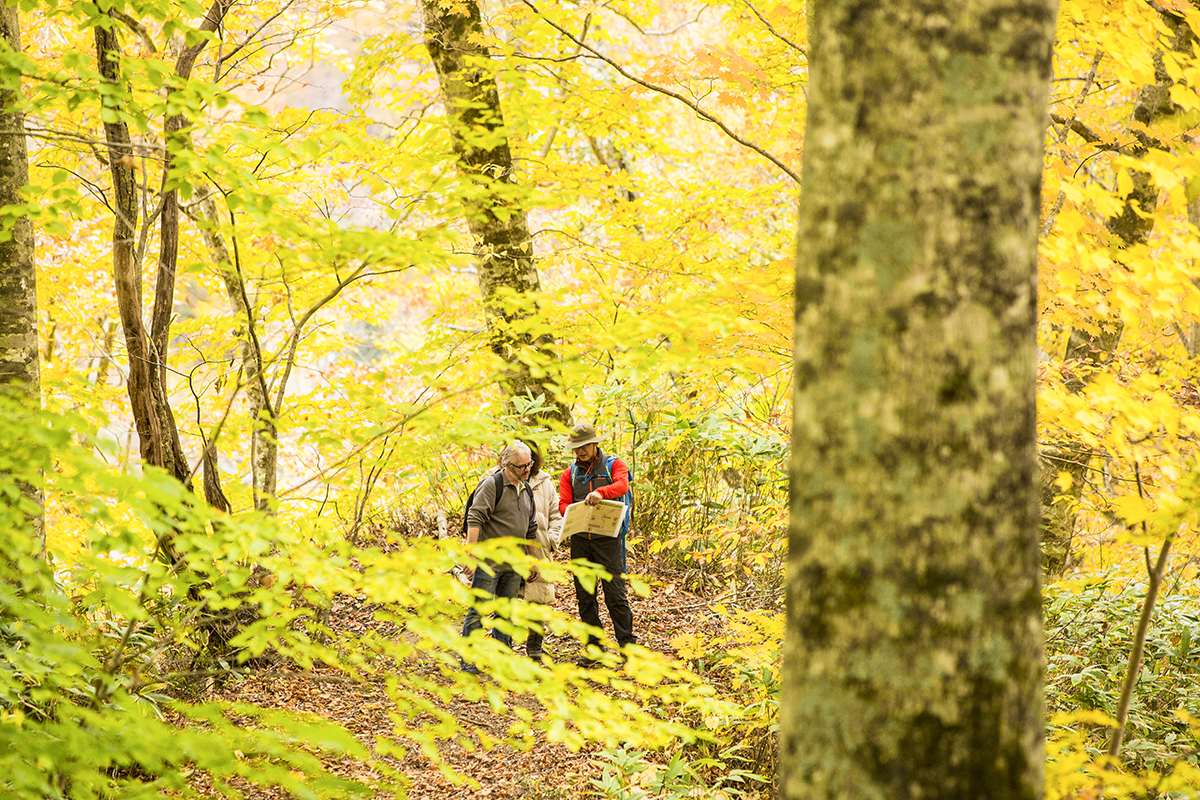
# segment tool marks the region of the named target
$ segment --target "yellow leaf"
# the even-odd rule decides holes
[[[1129,495],[1113,500],[1114,511],[1131,526],[1144,521],[1150,516],[1150,511],[1142,498],[1134,495]]]
[[[1176,84],[1171,87],[1169,92],[1171,100],[1180,107],[1186,110],[1200,110],[1200,99],[1195,90],[1182,84]]]
[[[1133,182],[1128,170],[1122,169],[1117,172],[1118,196],[1123,197],[1127,197],[1133,190]]]
[[[1181,304],[1182,309],[1189,314],[1196,315],[1200,315],[1200,292],[1192,291],[1184,295]]]
[[[705,653],[701,640],[695,634],[689,633],[685,633],[677,636],[672,639],[670,643],[680,657],[689,660],[697,658]]]
[[[1070,267],[1063,267],[1057,270],[1057,277],[1060,284],[1065,291],[1073,291],[1078,287],[1079,279],[1079,275],[1077,271]]]

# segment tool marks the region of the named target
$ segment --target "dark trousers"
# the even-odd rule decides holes
[[[571,559],[582,559],[598,565],[613,575],[612,579],[599,581],[597,588],[602,587],[605,604],[613,624],[615,637],[619,646],[637,643],[633,631],[633,619],[622,574],[623,556],[622,544],[619,538],[599,537],[588,539],[581,535],[570,537]],[[583,622],[601,628],[597,594],[586,591],[576,576],[574,583],[580,618]],[[589,638],[589,643],[597,643],[594,638]]]
[[[494,572],[489,573],[481,563],[475,570],[471,588],[480,589],[496,597],[517,598],[523,578],[517,573],[502,567],[494,567]],[[473,631],[482,627],[482,618],[476,607],[472,605],[463,624],[462,635],[468,637]],[[491,636],[512,648],[511,637],[493,628]]]

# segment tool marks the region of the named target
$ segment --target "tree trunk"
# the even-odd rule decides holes
[[[788,614],[781,711],[781,791],[785,798],[1036,798],[1042,796],[1043,718],[1034,391],[1037,217],[1055,5],[1052,0],[911,3],[816,0],[810,4],[811,80],[797,254],[794,402]]]
[[[250,405],[249,412],[253,427],[251,444],[252,480],[255,508],[260,511],[270,511],[270,498],[275,495],[278,457],[276,414],[270,402],[269,390],[266,381],[262,354],[257,345],[257,338],[254,331],[254,317],[244,282],[231,257],[229,249],[222,234],[216,205],[211,194],[207,194],[196,203],[202,236],[221,274],[233,314],[244,325],[238,331],[246,390]]]
[[[33,404],[40,403],[40,368],[38,339],[35,247],[32,225],[27,215],[22,214],[11,221],[4,219],[3,230],[6,237],[0,244],[0,387],[12,387],[28,396]],[[19,104],[21,100],[20,74],[0,83],[0,206],[17,207],[25,205],[19,191],[28,183],[28,162],[24,116]],[[15,52],[21,52],[21,37],[18,11],[16,5],[1,5],[0,10],[0,33],[6,46]],[[42,518],[38,515],[33,521],[35,539],[43,553],[45,544]],[[39,507],[44,507],[41,490],[26,485],[25,492]]]
[[[116,20],[111,16],[94,27],[99,72],[112,89],[101,96],[106,112],[105,131],[110,170],[113,178],[114,229],[113,236],[113,270],[119,311],[129,359],[128,388],[142,459],[146,465],[161,467],[189,486],[192,472],[182,447],[166,387],[167,350],[174,296],[178,238],[178,205],[169,174],[176,153],[188,144],[183,116],[172,116],[163,124],[167,153],[164,165],[164,189],[160,255],[151,316],[152,328],[149,335],[143,323],[142,274],[137,252],[138,192],[135,170],[137,164],[128,127],[120,115],[126,94],[121,84],[121,54]],[[206,43],[206,38],[187,47],[176,61],[176,75],[186,80],[199,53]],[[216,0],[199,29],[214,31],[231,3],[227,0]]]
[[[139,440],[139,449],[144,464],[163,468],[181,480],[186,480],[190,472],[181,448],[158,368],[159,358],[154,352],[142,320],[141,269],[137,259],[138,190],[135,172],[136,162],[127,123],[119,116],[124,91],[120,86],[120,46],[115,23],[111,18],[93,28],[101,77],[113,88],[101,97],[108,113],[104,124],[109,163],[113,181],[114,228],[113,233],[113,268],[118,306],[129,360],[128,392]]]
[[[157,366],[160,373],[160,383],[166,384],[166,358],[173,307],[177,268],[179,236],[179,214],[177,177],[171,175],[178,153],[192,148],[192,143],[186,131],[188,120],[181,112],[165,118],[164,125],[165,158],[163,168],[162,210],[160,220],[160,249],[152,317],[152,352],[158,360]],[[183,49],[176,61],[175,75],[183,81],[189,78],[195,62],[207,43],[207,39],[200,39]],[[206,33],[216,31],[234,0],[215,0],[198,30]],[[175,89],[168,85],[167,94],[168,102]]]
[[[533,260],[533,244],[524,210],[518,200],[513,165],[497,84],[487,64],[492,57],[483,43],[484,33],[478,2],[465,0],[446,8],[436,0],[422,0],[426,32],[426,45],[438,75],[459,167],[473,191],[465,200],[468,226],[475,240],[480,286],[494,351],[510,365],[505,381],[512,396],[543,395],[557,418],[569,424],[571,415],[556,399],[561,390],[553,377],[535,377],[530,361],[539,366],[539,373],[554,375],[555,348],[551,335],[531,336],[512,327],[536,313],[532,296],[540,291],[540,279]]]
[[[18,384],[33,397],[39,397],[40,388],[35,259],[33,228],[28,216],[23,215],[3,220],[4,241],[0,241],[0,384]],[[28,182],[28,162],[25,133],[24,113],[19,106],[21,98],[20,78],[19,74],[0,85],[0,206],[20,207],[27,201],[19,193]],[[16,6],[0,5],[0,31],[8,48],[18,53],[21,49],[19,16]]]

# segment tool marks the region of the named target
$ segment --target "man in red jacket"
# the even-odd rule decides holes
[[[620,500],[629,490],[629,475],[627,465],[620,459],[607,457],[599,447],[600,438],[591,424],[581,423],[573,428],[568,446],[575,454],[576,463],[561,474],[559,485],[559,511],[564,514],[570,504],[578,502],[596,505],[603,499]],[[578,533],[570,538],[570,559],[583,559],[601,567],[612,575],[609,579],[600,581],[618,645],[622,647],[637,641],[633,631],[633,618],[622,573],[622,543],[618,537]],[[597,594],[585,590],[577,577],[574,584],[581,621],[601,629]],[[589,637],[579,663],[584,666],[595,666],[597,661],[588,654],[587,645],[600,644],[595,637]]]

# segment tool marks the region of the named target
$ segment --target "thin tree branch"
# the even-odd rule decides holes
[[[1057,141],[1061,144],[1065,139],[1068,132],[1077,121],[1077,114],[1088,94],[1094,85],[1099,66],[1103,56],[1103,51],[1098,50],[1093,59],[1089,71],[1084,80],[1084,84],[1073,106],[1069,120],[1063,122],[1056,135]],[[1045,236],[1053,229],[1053,225],[1065,199],[1065,192],[1060,188],[1051,209],[1040,231],[1040,235]]]
[[[1062,126],[1064,130],[1074,132],[1090,144],[1098,145],[1102,150],[1119,150],[1121,146],[1105,142],[1103,138],[1083,123],[1073,117],[1067,118],[1052,113],[1050,117],[1053,122]]]
[[[1149,548],[1146,549],[1148,573],[1148,586],[1126,671],[1116,717],[1116,724],[1112,731],[1108,752],[1109,756],[1116,759],[1122,744],[1134,687],[1141,670],[1145,641],[1175,533],[1171,533],[1163,543],[1156,562],[1151,569],[1149,562]],[[1139,497],[1144,498],[1139,466],[1136,461],[1134,467],[1138,485]],[[1147,533],[1147,525],[1143,519],[1142,524],[1143,534]]]
[[[110,13],[111,16],[124,24],[140,38],[148,50],[152,53],[157,53],[158,49],[146,28],[138,21],[129,15],[114,9]]]
[[[775,29],[749,0],[742,0],[743,2],[767,29],[774,36],[798,52],[803,58],[808,59],[807,54],[804,48],[796,44]]]
[[[293,332],[289,337],[284,365],[284,372],[277,387],[276,398],[272,411],[277,418],[281,414],[283,397],[294,361],[303,328],[322,307],[331,302],[347,287],[362,279],[400,273],[412,268],[412,265],[399,268],[379,271],[368,271],[369,263],[363,263],[344,279],[339,279],[337,284],[324,296],[306,310],[294,323]]]
[[[261,33],[273,23],[276,19],[284,14],[293,4],[295,0],[290,0],[273,15],[264,20],[260,26],[255,30],[247,35],[243,43],[234,47],[231,51],[220,58],[217,65],[217,69],[227,61],[233,58],[253,41]]]

